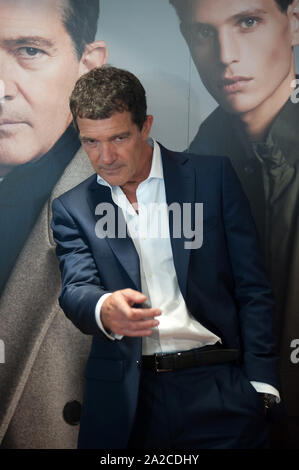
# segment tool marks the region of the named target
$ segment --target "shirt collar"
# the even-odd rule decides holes
[[[148,178],[144,181],[148,181],[153,178],[163,179],[163,173],[161,157],[161,152],[160,147],[156,141],[155,139],[151,138],[148,139],[148,143],[153,149],[153,155],[151,169]],[[98,174],[97,177],[97,182],[98,184],[110,187],[112,190],[112,186]]]
[[[298,158],[297,156],[298,140],[298,131],[297,127],[299,112],[299,104],[295,104],[289,99],[279,112],[271,126],[265,140],[261,142],[257,142],[253,143],[253,149],[257,157],[264,162],[268,161],[270,164],[281,165],[283,161],[287,162],[290,164],[295,164]]]

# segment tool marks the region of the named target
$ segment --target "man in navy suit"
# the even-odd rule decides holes
[[[113,67],[92,70],[78,81],[71,97],[71,110],[84,148],[97,173],[53,202],[53,229],[62,276],[61,307],[74,324],[84,333],[94,337],[85,372],[86,385],[80,425],[79,448],[262,448],[268,445],[266,410],[279,398],[276,370],[277,361],[272,323],[272,296],[261,261],[258,243],[247,200],[228,159],[224,157],[211,158],[169,151],[149,137],[153,117],[146,114],[145,91],[138,79],[130,73]]]

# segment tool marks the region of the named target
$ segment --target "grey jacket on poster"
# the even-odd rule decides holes
[[[94,172],[86,155],[80,148],[56,185],[17,261],[0,301],[0,337],[5,346],[5,363],[0,363],[0,440],[2,448],[21,449],[43,449],[76,448],[79,428],[78,421],[78,413],[83,394],[83,371],[89,351],[90,337],[82,335],[65,316],[58,305],[57,299],[60,291],[60,273],[50,226],[52,200],[79,183]]]

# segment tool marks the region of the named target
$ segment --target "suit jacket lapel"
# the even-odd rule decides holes
[[[123,213],[113,201],[111,195],[111,191],[109,187],[103,186],[97,183],[96,175],[89,188],[88,201],[92,213],[97,221],[100,217],[100,216],[95,215],[95,210],[98,204],[105,202],[111,204],[114,209],[115,217],[116,237],[106,237],[105,239],[120,263],[134,284],[136,290],[141,291],[140,267],[139,258],[132,239],[127,235],[124,237],[118,237],[118,226],[126,227]]]
[[[190,253],[190,249],[186,249],[185,242],[190,242],[190,239],[186,238],[183,228],[183,203],[189,203],[191,206],[191,227],[194,223],[195,180],[195,170],[190,168],[188,155],[170,152],[160,144],[162,159],[167,205],[169,206],[174,203],[178,203],[181,207],[181,222],[182,232],[179,238],[174,238],[173,225],[173,220],[170,213],[169,221],[169,225],[174,264],[180,288],[183,296],[186,298],[186,291]]]

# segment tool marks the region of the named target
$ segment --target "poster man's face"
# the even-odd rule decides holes
[[[188,0],[188,6],[182,27],[183,32],[188,42],[193,58],[203,82],[208,90],[220,105],[230,112],[240,114],[247,113],[258,107],[277,93],[282,85],[289,87],[294,74],[294,66],[290,20],[288,15],[281,12],[275,0]]]
[[[0,78],[4,83],[4,90],[5,100],[0,103],[0,167],[19,165],[40,157],[49,150],[63,133],[71,121],[68,100],[79,74],[79,62],[76,56],[72,41],[62,22],[61,6],[65,0],[0,0]]]

